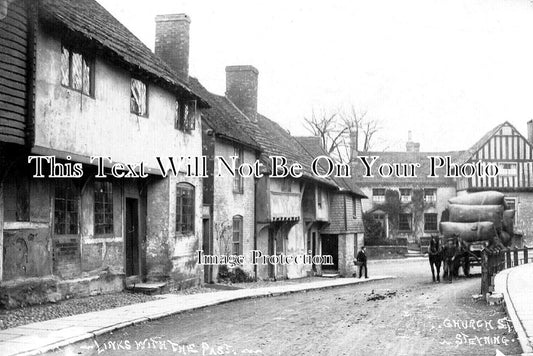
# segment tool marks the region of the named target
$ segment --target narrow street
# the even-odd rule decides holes
[[[496,355],[496,348],[506,355],[519,354],[521,350],[512,326],[507,320],[503,306],[489,306],[483,300],[474,301],[471,295],[479,293],[480,283],[479,274],[471,278],[460,277],[451,283],[432,283],[428,261],[404,262],[375,262],[369,265],[369,273],[397,275],[397,279],[378,281],[339,288],[233,302],[173,316],[127,328],[54,351],[55,355],[224,355],[251,354],[274,355]],[[478,267],[473,272],[480,272]]]

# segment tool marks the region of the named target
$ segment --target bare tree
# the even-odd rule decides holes
[[[357,155],[357,152],[363,152],[371,150],[375,141],[376,135],[381,128],[380,121],[367,117],[367,111],[359,112],[352,104],[347,110],[339,109],[332,113],[322,109],[318,114],[314,109],[310,118],[304,118],[304,126],[315,136],[320,137],[323,146],[326,151],[337,159],[342,162],[352,162]]]
[[[336,153],[340,144],[342,143],[343,139],[343,134],[344,136],[349,129],[339,124],[339,116],[338,112],[332,113],[328,113],[323,109],[318,115],[313,108],[311,118],[304,118],[304,126],[315,136],[320,137],[323,146],[328,154]]]

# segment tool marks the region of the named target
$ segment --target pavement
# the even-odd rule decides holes
[[[396,277],[386,276],[375,276],[367,279],[345,278],[326,279],[314,282],[275,286],[251,289],[243,289],[188,295],[165,294],[158,300],[116,308],[82,314],[25,325],[0,331],[0,355],[4,356],[19,355],[36,355],[122,328],[132,325],[187,311],[237,300],[278,295],[350,285]]]
[[[533,262],[504,270],[497,274],[495,278],[495,293],[502,293],[504,297],[506,309],[516,331],[524,354],[533,354]]]

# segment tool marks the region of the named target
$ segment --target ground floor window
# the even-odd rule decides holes
[[[438,229],[437,218],[437,214],[435,213],[425,213],[424,216],[424,230],[427,231],[437,231]]]
[[[239,255],[243,253],[243,246],[242,242],[243,232],[243,217],[238,215],[233,217],[233,228],[232,249],[232,253],[235,255]]]
[[[60,235],[68,234],[73,235],[78,234],[79,212],[79,196],[78,191],[71,179],[60,179],[56,181],[55,189],[54,208],[54,230],[55,234]]]
[[[399,216],[399,230],[402,231],[411,231],[412,229],[412,215],[409,213],[400,213]]]

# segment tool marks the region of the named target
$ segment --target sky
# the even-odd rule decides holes
[[[467,149],[492,128],[507,120],[527,137],[526,123],[533,118],[533,1],[527,0],[339,0],[332,1],[303,0],[156,0],[97,0],[153,51],[156,14],[185,13],[191,17],[190,48],[190,75],[197,77],[208,90],[223,95],[225,90],[225,66],[247,64],[259,69],[259,85],[258,102],[259,112],[280,124],[294,135],[309,135],[303,124],[304,117],[310,117],[312,111],[330,113],[353,107],[360,113],[366,112],[369,119],[378,120],[381,128],[373,148],[377,150],[404,150],[408,131],[412,131],[413,140],[420,143],[422,151],[442,151]]]

